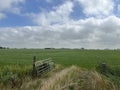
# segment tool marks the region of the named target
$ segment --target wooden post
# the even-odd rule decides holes
[[[36,67],[35,66],[36,60],[36,56],[34,56],[33,59],[33,77],[37,76]]]
[[[106,63],[102,63],[101,65],[101,69],[102,73],[106,73],[107,69],[107,67]]]

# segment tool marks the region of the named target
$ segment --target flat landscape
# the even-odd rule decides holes
[[[120,0],[1,0],[0,3],[0,90],[120,90]]]
[[[0,89],[3,90],[8,90],[8,88],[11,90],[61,90],[120,90],[120,51],[118,50],[90,50],[70,49],[0,49]],[[55,68],[50,72],[39,77],[33,78],[33,57],[36,56],[38,61],[50,58],[54,61],[55,65]],[[101,68],[98,66],[102,64],[100,63],[106,63],[107,67],[108,68],[104,71],[106,72],[101,72]]]
[[[94,68],[97,64],[102,63],[108,63],[108,64],[113,66],[120,67],[120,50],[82,50],[72,49],[74,50],[68,49],[55,49],[51,50],[37,49],[1,49],[0,52],[0,64],[1,66],[8,65],[13,65],[17,64],[24,65],[32,65],[33,60],[33,56],[36,56],[37,58],[37,60],[48,59],[46,58],[51,58],[53,59],[55,63],[60,64],[64,66],[68,66],[75,65],[86,68]]]

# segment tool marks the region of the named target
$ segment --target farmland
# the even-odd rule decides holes
[[[64,86],[62,83],[60,84],[60,83],[57,82],[56,79],[59,81],[58,77],[63,78],[61,82],[68,83],[69,79],[73,81],[77,81],[79,77],[80,80],[85,77],[88,78],[91,84],[91,79],[94,80],[93,76],[94,77],[96,78],[95,85],[102,85],[100,86],[96,86],[96,88],[99,87],[110,88],[108,89],[91,89],[94,90],[120,90],[118,89],[113,89],[114,87],[118,88],[120,88],[120,81],[119,83],[120,77],[120,51],[118,50],[89,50],[69,49],[51,49],[47,50],[43,49],[0,49],[0,81],[2,84],[0,83],[0,88],[3,88],[4,90],[4,85],[8,85],[8,88],[12,86],[13,88],[15,85],[15,88],[19,87],[20,82],[22,82],[24,84],[21,86],[20,84],[21,88],[21,89],[28,90],[26,89],[32,90],[37,88],[41,85],[37,82],[40,82],[41,84],[41,79],[36,79],[32,80],[31,76],[33,61],[33,56],[37,56],[37,60],[42,60],[48,58],[52,58],[57,65],[58,63],[58,68],[49,75],[42,77],[44,82],[44,77],[47,78],[45,77],[49,78],[47,83],[48,83],[52,78],[53,82],[52,86],[55,88],[53,84],[57,83],[59,88],[59,85],[62,85],[61,88],[63,88],[62,86]],[[104,62],[111,67],[114,68],[111,74],[111,71],[107,73],[106,77],[105,78],[104,77],[105,81],[102,79],[103,77],[95,70],[97,65]],[[82,90],[92,90],[90,89],[85,89],[88,82],[87,83],[85,79],[84,83],[80,85],[83,85],[83,89],[79,89]],[[44,90],[57,90],[55,89],[49,89],[52,87],[44,87],[44,83],[41,88],[49,88]],[[15,79],[16,81],[10,83],[8,82],[12,82],[9,80],[11,77]],[[68,81],[63,81],[65,77],[69,77]],[[109,83],[107,79],[108,78],[110,78],[110,81],[113,81]],[[111,88],[111,84],[112,82],[113,84],[114,82],[115,86],[112,84],[113,86]],[[91,76],[90,78],[87,74],[88,74],[88,72]],[[53,74],[57,75],[56,76],[55,79]],[[18,84],[17,85],[15,84],[14,86],[14,82]],[[28,82],[30,87],[25,87],[28,86]],[[63,68],[69,68],[64,70]],[[81,73],[81,76],[79,76],[79,73]],[[103,86],[102,86],[104,82],[104,84],[107,84]],[[100,82],[97,81],[99,78]],[[24,80],[24,83],[22,81],[20,80]],[[68,90],[72,90],[74,89],[70,89]],[[92,88],[94,87],[89,86]],[[69,73],[69,74],[67,73],[68,71]],[[84,86],[83,84],[85,84],[85,86]],[[59,76],[62,75],[64,76]],[[109,85],[110,85],[110,86],[106,86]]]
[[[81,67],[90,68],[94,68],[98,63],[105,62],[109,64],[110,65],[111,65],[115,66],[120,67],[120,51],[118,50],[58,50],[60,49],[54,50],[50,50],[34,49],[10,49],[2,50],[1,48],[0,53],[0,66],[9,65],[19,64],[22,65],[32,65],[32,62],[33,56],[36,56],[38,60],[49,58],[52,58],[55,62],[56,63],[60,64],[64,66],[76,65]]]

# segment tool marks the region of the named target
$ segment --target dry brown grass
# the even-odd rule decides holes
[[[69,68],[67,68],[65,69],[60,72],[55,74],[54,76],[50,77],[47,81],[43,81],[43,86],[38,89],[42,90],[62,90],[63,86],[69,83],[70,83],[71,79],[74,77],[78,70],[78,68],[74,66],[73,66]]]
[[[59,66],[58,66],[56,70],[55,71],[48,74],[47,75],[40,78],[32,79],[28,77],[27,76],[24,80],[24,82],[21,87],[17,88],[13,88],[9,89],[8,86],[6,89],[5,87],[2,89],[0,90],[118,90],[120,89],[116,89],[116,88],[113,84],[113,83],[108,80],[105,76],[103,76],[97,72],[96,71],[92,71],[79,68],[80,67],[72,66],[61,70]]]
[[[46,81],[43,82],[43,86],[38,89],[40,90],[117,90],[113,84],[113,83],[108,80],[108,79],[104,77],[100,74],[98,72],[94,71],[83,70],[75,66],[71,66],[73,67],[67,68],[58,73],[52,77],[51,77]]]
[[[99,74],[98,72],[94,71],[83,71],[81,72],[80,72],[77,78],[79,79],[80,89],[78,90],[118,90],[114,88],[116,87],[111,83],[113,82],[111,82],[106,78]]]

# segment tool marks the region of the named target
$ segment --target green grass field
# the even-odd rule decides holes
[[[31,83],[31,84],[33,85],[28,87],[31,88],[38,88],[39,86],[41,84],[36,82],[40,82],[42,81],[38,79],[32,79],[32,70],[33,60],[33,56],[37,56],[37,60],[41,60],[49,58],[52,58],[56,64],[56,68],[58,64],[58,66],[62,67],[62,68],[58,68],[57,72],[58,71],[63,68],[70,68],[68,66],[74,65],[75,67],[78,66],[79,66],[80,70],[83,68],[88,68],[83,72],[86,72],[93,73],[93,77],[95,73],[95,78],[97,74],[98,79],[103,80],[102,83],[105,80],[98,78],[101,77],[102,79],[101,74],[97,73],[99,69],[96,68],[99,64],[104,62],[108,64],[107,65],[111,67],[112,65],[112,68],[108,69],[107,73],[105,75],[106,78],[103,78],[106,80],[107,78],[111,80],[109,81],[114,84],[116,88],[120,88],[120,51],[118,50],[79,50],[59,49],[48,50],[38,49],[0,49],[0,89],[2,88],[5,90],[7,90],[7,88],[11,88],[11,90],[13,90],[12,86],[18,90],[19,86],[21,86],[21,82],[22,84],[24,90],[25,90],[24,84],[26,86]],[[33,84],[32,84],[33,80],[37,83]],[[105,90],[114,90],[112,89],[104,89]],[[88,90],[94,90],[92,89],[85,89]],[[65,73],[68,75],[69,77],[69,73]],[[86,77],[84,75],[84,73],[82,77]],[[113,89],[115,90],[119,90],[120,89]],[[98,89],[101,90],[104,90],[102,89]],[[49,77],[51,76],[49,75],[48,75]],[[50,89],[51,90],[53,90],[54,89]],[[99,90],[97,89],[95,89],[95,90]],[[88,71],[86,70],[89,69]],[[72,74],[71,70],[70,71]],[[53,74],[55,73],[54,71]],[[57,80],[52,80],[55,81]],[[87,83],[86,80],[85,82]],[[13,84],[16,83],[18,84]],[[100,84],[95,84],[98,85]],[[36,86],[37,84],[38,86]],[[90,80],[91,82],[91,79]]]
[[[13,65],[17,64],[22,65],[32,65],[32,62],[33,56],[37,56],[37,58],[38,60],[45,59],[50,57],[51,58],[56,62],[54,63],[60,64],[64,66],[76,65],[82,67],[89,68],[93,68],[97,65],[96,64],[104,62],[108,63],[110,65],[120,67],[120,51],[114,50],[58,50],[60,49],[56,50],[50,50],[34,49],[8,49],[4,50],[4,49],[2,50],[1,48],[0,53],[0,64],[1,66],[8,65]]]

